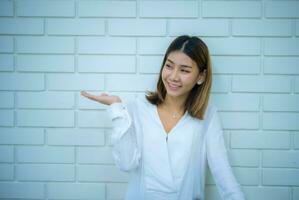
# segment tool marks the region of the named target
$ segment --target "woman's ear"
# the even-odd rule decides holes
[[[198,85],[202,84],[205,80],[206,78],[206,68],[199,76],[199,78],[197,82]]]

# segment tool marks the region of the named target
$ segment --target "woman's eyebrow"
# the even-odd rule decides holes
[[[193,68],[191,66],[185,65],[181,65],[180,66],[189,68]],[[166,60],[170,62],[173,64],[175,63],[169,59]]]

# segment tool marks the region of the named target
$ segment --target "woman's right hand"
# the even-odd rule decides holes
[[[84,91],[81,91],[81,95],[85,97],[94,101],[96,101],[103,104],[108,105],[110,105],[114,103],[121,102],[121,99],[117,96],[113,95],[109,95],[106,93],[102,93],[99,95],[93,95]]]

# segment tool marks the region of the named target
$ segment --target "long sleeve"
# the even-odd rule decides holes
[[[223,200],[244,200],[245,198],[240,185],[236,180],[228,160],[227,153],[225,146],[221,122],[219,117],[216,106],[213,111],[211,119],[208,130],[207,143],[207,152],[208,164],[220,195]]]
[[[112,152],[115,163],[118,168],[123,171],[128,172],[133,170],[138,167],[141,154],[137,147],[137,143],[136,134],[133,121],[132,122],[132,117],[128,110],[127,106],[122,102],[120,103],[114,103],[109,106],[107,110],[109,116],[112,121],[112,126],[113,126],[111,138],[111,142],[113,146]]]

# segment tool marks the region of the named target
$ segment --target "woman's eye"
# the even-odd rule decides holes
[[[173,68],[169,65],[166,65],[167,68]]]
[[[180,70],[185,73],[189,73],[189,71],[185,70]]]

